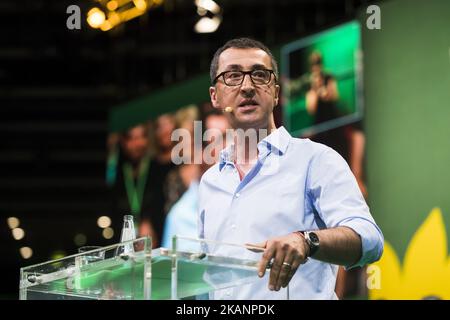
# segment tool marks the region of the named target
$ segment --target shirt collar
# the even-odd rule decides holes
[[[279,155],[282,155],[286,152],[291,136],[287,130],[282,126],[281,126],[265,138],[258,143],[258,149],[260,153],[264,150],[266,150],[270,153],[273,152]],[[224,149],[220,152],[219,167],[219,171],[228,163],[234,162],[235,155],[234,150],[234,143]]]
[[[269,145],[271,149],[275,149],[277,150],[279,154],[283,155],[286,151],[290,140],[292,138],[288,131],[282,126],[281,126],[273,132],[260,142],[261,143],[265,143]]]

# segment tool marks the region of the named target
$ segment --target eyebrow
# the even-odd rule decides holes
[[[232,71],[241,70],[243,69],[242,65],[236,64],[231,64],[226,67],[225,71]],[[252,64],[251,70],[254,70],[267,69],[267,67],[265,65],[261,64],[254,64],[253,66]]]

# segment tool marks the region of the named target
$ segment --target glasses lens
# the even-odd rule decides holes
[[[267,84],[270,80],[271,73],[267,70],[255,70],[251,73],[251,77],[254,83],[257,84]]]
[[[227,85],[238,85],[242,82],[243,76],[244,76],[242,72],[238,71],[229,71],[231,72],[226,72],[224,75],[224,80]]]
[[[225,84],[231,86],[236,86],[242,84],[244,76],[247,72],[237,71],[228,71],[230,72],[225,72],[223,75]],[[257,85],[269,83],[271,78],[271,72],[268,70],[253,70],[250,74],[252,82]]]

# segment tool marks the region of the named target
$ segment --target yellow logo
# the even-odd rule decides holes
[[[431,298],[450,299],[450,260],[447,249],[447,239],[445,227],[441,211],[439,208],[434,208],[425,221],[416,232],[408,246],[402,266],[392,246],[385,241],[384,252],[381,259],[377,262],[368,267],[368,276],[367,283],[369,290],[369,299],[420,299]]]

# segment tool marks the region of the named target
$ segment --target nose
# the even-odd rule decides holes
[[[255,88],[250,76],[250,74],[244,74],[244,78],[240,88],[241,92],[244,96],[249,97],[253,96],[255,92]]]

